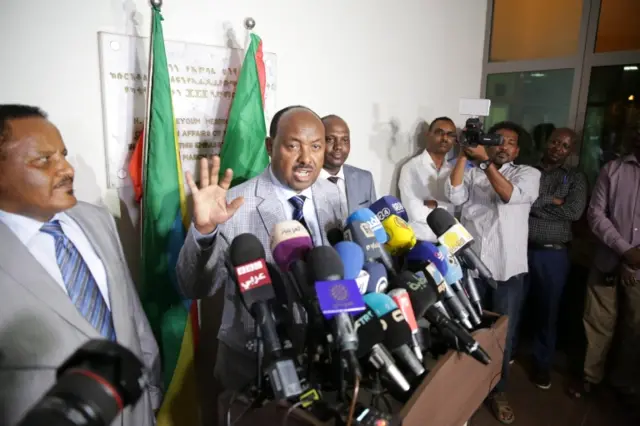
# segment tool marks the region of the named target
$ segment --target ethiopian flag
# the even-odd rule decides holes
[[[160,345],[163,364],[163,375],[166,392],[157,420],[157,426],[199,425],[199,414],[194,361],[195,340],[198,329],[197,302],[183,299],[178,290],[175,268],[179,252],[184,242],[188,222],[182,170],[172,100],[169,74],[162,28],[162,18],[159,8],[153,6],[152,31],[152,76],[150,80],[150,101],[147,146],[139,142],[136,147],[129,168],[134,187],[141,191],[141,219],[142,223],[141,260],[141,299],[152,328]]]
[[[223,144],[220,152],[221,162],[221,173],[230,168],[234,173],[232,187],[254,177],[263,172],[269,163],[269,158],[265,147],[266,127],[264,112],[264,98],[266,78],[261,39],[256,34],[251,34],[251,42],[246,52],[238,80],[236,90],[230,110]]]

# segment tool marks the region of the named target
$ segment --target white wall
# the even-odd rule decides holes
[[[353,143],[350,163],[372,171],[379,194],[389,193],[396,163],[412,151],[416,124],[444,114],[460,121],[457,111],[459,97],[479,97],[486,10],[486,0],[202,0],[164,0],[163,10],[166,39],[227,46],[227,29],[231,26],[242,37],[244,17],[251,16],[257,21],[256,32],[262,37],[265,51],[276,53],[278,58],[278,80],[277,103],[279,108],[292,104],[307,104],[321,115],[333,113],[343,116],[351,127]],[[147,0],[1,0],[0,11],[0,103],[16,102],[39,105],[50,113],[51,119],[61,129],[76,170],[76,185],[79,198],[92,202],[103,202],[119,217],[118,193],[107,189],[100,88],[97,31],[149,35],[150,11]]]

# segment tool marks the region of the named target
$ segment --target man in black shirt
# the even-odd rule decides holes
[[[534,339],[533,354],[535,371],[534,382],[540,389],[549,389],[551,385],[550,374],[556,342],[556,328],[559,305],[570,267],[568,245],[572,239],[572,223],[581,217],[586,206],[588,185],[584,174],[565,165],[565,161],[574,148],[577,136],[573,130],[561,128],[553,131],[548,141],[542,160],[537,167],[541,172],[540,195],[531,208],[529,223],[529,249],[528,253],[529,273],[523,296],[523,302],[529,296],[534,306]]]

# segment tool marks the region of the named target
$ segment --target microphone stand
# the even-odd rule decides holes
[[[257,370],[256,383],[256,387],[259,393],[263,393],[262,364],[262,358],[263,346],[261,329],[256,321],[254,326],[256,338],[256,364]]]

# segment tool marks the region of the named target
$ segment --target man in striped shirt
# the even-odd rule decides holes
[[[511,424],[516,418],[507,400],[505,391],[508,377],[512,340],[516,328],[524,276],[528,270],[527,256],[528,220],[531,206],[538,196],[540,177],[540,172],[532,167],[513,164],[519,153],[519,141],[527,134],[518,124],[504,121],[493,126],[488,132],[503,135],[503,144],[496,147],[464,147],[445,187],[445,193],[453,205],[462,205],[461,222],[475,239],[474,249],[499,283],[496,291],[480,280],[478,289],[485,301],[485,308],[510,317],[502,369],[502,377],[490,397],[491,405],[497,419],[504,424]],[[468,159],[474,161],[478,166],[467,170]]]

